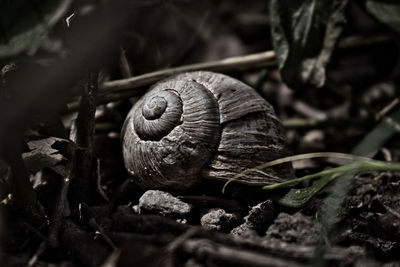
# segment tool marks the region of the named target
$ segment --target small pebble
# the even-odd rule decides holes
[[[244,223],[235,228],[230,233],[234,235],[247,236],[251,236],[256,234],[263,235],[268,227],[270,226],[273,221],[274,217],[274,206],[272,200],[267,200],[262,202],[251,208],[248,215],[244,217]]]
[[[229,213],[222,209],[210,209],[201,217],[200,222],[202,226],[206,229],[211,230],[215,230],[223,232],[228,232],[236,225],[239,220],[239,216],[237,214]]]
[[[184,218],[190,214],[193,208],[190,204],[186,203],[166,192],[158,190],[148,190],[140,197],[138,206],[140,213],[160,214],[160,215],[173,218]]]
[[[230,233],[231,234],[235,236],[240,236],[246,238],[252,238],[258,236],[258,235],[254,229],[254,228],[252,225],[245,222],[245,223],[242,224],[234,228]]]

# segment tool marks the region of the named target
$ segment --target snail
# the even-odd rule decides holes
[[[125,167],[134,178],[135,183],[144,189],[156,188],[180,190],[187,189],[200,183],[205,179],[213,179],[226,181],[248,169],[258,165],[287,155],[285,147],[285,136],[281,125],[271,105],[252,88],[236,79],[222,74],[204,71],[198,71],[174,75],[153,85],[149,90],[132,108],[128,114],[121,133],[122,151]],[[251,185],[263,185],[281,182],[288,179],[292,174],[291,164],[267,169],[263,172],[251,172],[235,180],[235,182]]]

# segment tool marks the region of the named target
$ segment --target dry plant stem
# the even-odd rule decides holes
[[[83,87],[82,99],[79,112],[77,119],[77,138],[76,142],[79,147],[84,148],[88,150],[92,150],[93,148],[94,120],[95,106],[95,99],[97,95],[98,85],[97,81],[98,77],[98,72],[89,72],[87,83]]]
[[[92,173],[95,173],[93,149],[93,143],[95,127],[95,118],[96,104],[95,100],[97,95],[98,85],[97,81],[98,79],[98,72],[89,72],[87,83],[83,87],[82,99],[76,123],[77,123],[77,138],[75,142],[79,148],[76,155],[77,163],[76,173],[79,174],[77,182],[78,185],[76,189],[76,198],[75,200],[77,203],[83,201],[88,202],[91,197],[92,188],[95,188],[95,178]]]
[[[90,218],[88,222],[89,227],[90,226],[100,234],[104,240],[114,251],[118,249],[117,247],[110,238],[104,229],[98,224],[94,218]]]
[[[243,70],[255,69],[265,67],[276,67],[277,64],[274,51],[265,51],[267,52],[258,53],[242,56],[228,58],[209,62],[186,65],[148,73],[141,75],[124,79],[106,82],[100,86],[100,94],[103,95],[101,100],[97,100],[97,105],[104,104],[110,102],[125,99],[134,96],[139,96],[143,94],[143,91],[135,92],[142,88],[148,86],[162,79],[174,74],[181,72],[199,70],[204,70],[224,72],[229,72]],[[341,48],[349,48],[392,40],[395,37],[386,34],[386,35],[371,38],[359,37],[361,36],[350,37],[342,41],[339,46]],[[79,101],[77,102],[69,103],[67,109],[64,113],[74,112],[78,109]],[[122,90],[127,91],[123,93],[115,93]]]
[[[399,220],[400,220],[400,213],[386,205],[382,204],[386,210],[394,216]]]
[[[126,99],[133,97],[137,97],[143,95],[146,89],[142,88],[141,89],[137,88],[137,90],[126,91],[122,92],[116,92],[109,94],[105,94],[99,95],[96,99],[96,105],[106,104],[107,103],[121,100]],[[78,110],[80,105],[80,101],[75,101],[77,102],[72,102],[67,104],[67,108],[63,111],[63,114],[74,112]]]
[[[313,119],[293,118],[291,119],[287,119],[282,121],[283,126],[286,128],[290,128],[294,129],[301,128],[319,128],[337,126],[345,127],[348,125],[352,125],[367,126],[372,124],[373,120],[370,118],[354,118],[326,119],[323,120]]]
[[[101,104],[128,98],[129,97],[138,96],[144,93],[139,89],[150,85],[162,79],[178,73],[199,70],[204,70],[220,72],[228,72],[242,70],[254,69],[264,67],[276,66],[275,51],[267,51],[265,52],[235,57],[202,63],[181,66],[144,74],[125,79],[117,80],[106,82],[100,85],[99,95],[102,95],[102,99],[97,101],[97,104]],[[77,111],[79,105],[79,101],[68,104],[65,113]]]
[[[118,266],[118,262],[121,254],[121,252],[118,248],[118,250],[113,251],[102,264],[100,267],[114,267]]]
[[[39,238],[43,241],[47,241],[46,235],[45,237],[38,229],[37,229],[28,223],[24,222],[26,223],[23,223],[23,226],[30,231]]]
[[[192,227],[194,228],[189,228],[189,229],[178,236],[165,247],[167,248],[165,248],[167,252],[173,252],[184,242],[199,232],[200,228],[196,228]]]
[[[118,188],[116,192],[112,197],[111,201],[110,202],[111,206],[115,208],[120,202],[127,193],[129,185],[132,183],[133,183],[130,179],[126,179]]]
[[[275,52],[271,51],[267,51],[265,52],[259,53],[236,57],[227,58],[222,60],[213,61],[171,68],[141,75],[126,79],[111,81],[103,83],[100,87],[100,92],[108,92],[126,90],[146,86],[154,83],[159,80],[178,73],[199,70],[206,70],[220,72],[224,72],[236,70],[236,71],[263,67],[276,66]]]
[[[110,201],[107,195],[104,191],[101,184],[101,170],[100,159],[97,159],[96,164],[97,169],[96,170],[97,179],[96,180],[96,185],[97,191],[104,200],[108,203],[110,202]]]
[[[33,255],[29,261],[27,266],[30,267],[36,266],[35,265],[40,256],[44,253],[47,248],[47,242],[43,241],[39,246],[37,250],[34,255]]]
[[[63,179],[60,190],[59,197],[56,204],[55,213],[50,225],[49,230],[48,237],[50,246],[54,247],[58,247],[59,245],[58,235],[62,220],[64,216],[64,209],[66,205],[68,205],[67,201],[68,203],[67,195],[68,191],[70,182],[70,177],[65,177],[67,178],[63,178]]]
[[[385,42],[393,40],[397,38],[394,34],[382,33],[384,34],[375,34],[369,37],[357,35],[345,38],[339,42],[339,48],[350,48],[362,46],[365,46],[378,43]]]
[[[276,267],[307,266],[293,261],[262,253],[258,253],[250,250],[245,250],[220,244],[207,239],[194,239],[188,240],[182,245],[182,250],[186,253],[190,254],[199,262],[207,262],[207,266],[230,266],[234,265],[243,266],[278,266]]]
[[[394,107],[400,103],[400,98],[397,97],[390,103],[377,113],[375,117],[376,117],[376,120],[379,120],[392,110],[393,110]]]
[[[327,116],[328,115],[324,112],[315,108],[303,101],[299,100],[293,102],[293,107],[296,112],[297,113],[302,115],[308,118],[316,120],[326,120]]]
[[[132,77],[132,72],[131,67],[129,61],[126,56],[126,51],[124,48],[120,47],[120,53],[119,66],[121,73],[124,78],[128,78]]]
[[[50,223],[48,234],[48,238],[50,246],[55,247],[59,247],[59,242],[58,238],[61,224],[63,218],[70,215],[66,213],[69,211],[68,193],[70,182],[75,176],[75,170],[76,164],[75,166],[76,161],[75,154],[76,150],[75,149],[71,149],[69,162],[68,167],[69,172],[67,176],[62,179],[59,191],[58,198],[56,203],[53,217]],[[76,139],[76,131],[75,124],[74,122],[71,130],[70,139],[72,140]]]
[[[173,261],[173,256],[177,249],[187,240],[197,233],[198,233],[200,228],[196,228],[192,227],[194,228],[190,228],[182,234],[178,236],[172,241],[163,249],[164,255],[164,263],[166,267],[171,267],[175,266],[174,259]]]
[[[23,215],[28,222],[35,226],[45,223],[45,215],[43,209],[41,205],[38,201],[36,193],[34,190],[32,185],[29,180],[29,176],[24,164],[20,151],[21,151],[19,141],[12,141],[9,143],[14,145],[7,148],[7,157],[13,174],[14,190],[11,196],[9,204],[11,204],[11,208],[17,212]]]
[[[266,67],[276,66],[277,64],[274,51],[267,51],[243,56],[234,57],[213,61],[176,67],[167,69],[144,74],[130,78],[106,82],[100,86],[100,92],[107,92],[123,90],[136,88],[150,85],[159,80],[177,73],[198,70],[204,70],[220,72],[228,72]],[[340,42],[339,47],[344,48],[348,48],[372,44],[372,43],[385,42],[394,39],[392,35],[388,36],[387,34],[380,36],[373,36],[372,38],[368,38],[357,36],[347,38]]]

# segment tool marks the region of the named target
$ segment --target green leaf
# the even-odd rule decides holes
[[[65,14],[73,0],[49,0],[45,1],[23,0],[8,0],[0,2],[0,8],[1,12],[0,21],[0,58],[10,57],[25,52],[30,55],[34,54],[48,36],[49,32],[52,28]]]
[[[272,197],[275,201],[282,205],[297,208],[302,206],[307,203],[310,199],[326,186],[330,181],[344,179],[351,179],[356,175],[362,173],[374,171],[379,171],[400,172],[400,163],[396,163],[369,159],[358,159],[347,164],[334,168],[329,169],[284,182],[277,184],[264,186],[262,190],[272,190],[284,187],[302,181],[310,181],[320,177],[322,177],[307,188],[297,189],[292,188],[282,192],[274,194]]]
[[[325,68],[329,60],[342,31],[345,21],[344,11],[348,1],[344,0],[323,1],[311,0],[271,0],[269,9],[270,13],[271,32],[274,46],[282,76],[285,82],[292,88],[298,88],[305,85],[311,85],[316,87],[320,87],[324,85],[326,77]]]
[[[400,108],[398,108],[385,118],[371,131],[353,148],[351,153],[354,155],[365,156],[378,149],[384,145],[387,140],[393,136],[396,132],[400,131]],[[285,206],[299,208],[303,206],[315,195],[320,191],[331,181],[335,179],[342,179],[334,174],[327,174],[323,176],[310,187],[299,189],[293,189],[287,190],[283,193],[273,195],[273,199],[278,203]],[[391,170],[394,165],[397,169],[396,164],[382,164],[377,166],[373,166],[364,163],[364,171],[368,170],[369,167],[371,170],[398,171],[395,168]],[[335,169],[347,169],[343,175],[347,173],[355,174],[355,171],[360,170],[357,165],[353,165],[355,166],[348,169],[345,165],[343,166],[328,170],[324,172],[335,171]],[[279,183],[273,186],[279,189]],[[325,171],[316,174],[315,175],[317,176]],[[313,175],[308,175],[309,177],[313,177]],[[358,164],[357,162],[351,164]]]
[[[294,208],[299,208],[303,206],[317,193],[329,183],[338,176],[332,175],[326,175],[317,181],[313,183],[313,185],[305,188],[299,189],[295,189],[293,188],[288,190],[283,194],[273,194],[271,198],[276,202],[281,205]]]
[[[400,2],[397,0],[366,0],[366,8],[369,13],[373,16],[380,22],[386,25],[399,33],[400,33]]]

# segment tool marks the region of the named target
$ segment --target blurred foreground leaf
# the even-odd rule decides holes
[[[0,58],[15,56],[21,53],[25,52],[30,55],[34,54],[41,45],[43,41],[47,38],[49,32],[52,28],[65,14],[73,0],[34,1],[32,0],[6,0],[0,2],[0,8],[1,12],[0,21]]]
[[[379,21],[394,30],[400,33],[400,2],[397,0],[366,0],[366,8],[368,12],[372,15]]]
[[[348,1],[344,0],[323,1],[309,0],[271,0],[270,5],[270,19],[273,43],[278,60],[283,80],[292,88],[298,88],[304,85],[308,85],[319,87],[324,85],[326,77],[325,72],[325,68],[329,60],[342,31],[345,21],[344,11]]]
[[[372,130],[360,141],[352,151],[352,154],[359,155],[367,155],[377,150],[382,147],[388,139],[392,137],[395,133],[399,131],[400,119],[400,108],[399,108],[386,117]]]

